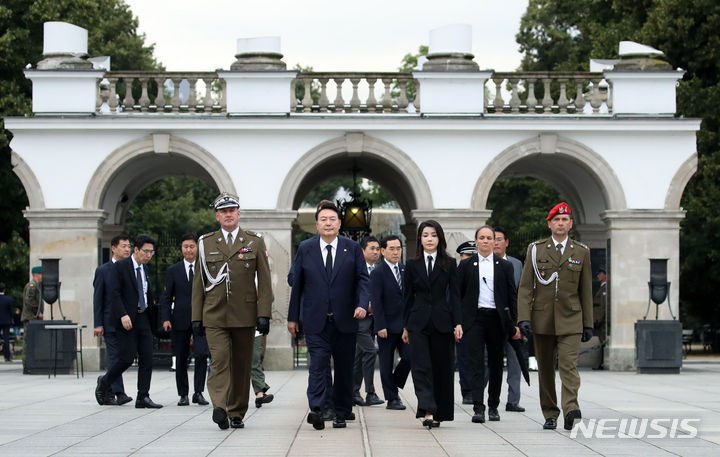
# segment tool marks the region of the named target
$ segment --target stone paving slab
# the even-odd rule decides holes
[[[532,388],[523,384],[521,404],[526,408],[526,413],[509,413],[500,408],[501,422],[471,423],[472,407],[461,403],[458,388],[456,394],[455,420],[429,432],[415,418],[416,401],[410,380],[401,395],[408,409],[404,411],[389,411],[382,405],[354,409],[358,418],[345,429],[333,429],[330,422],[323,431],[315,431],[305,420],[308,411],[306,397],[307,371],[266,372],[276,400],[257,410],[252,403],[245,418],[246,429],[220,431],[211,420],[211,408],[194,405],[178,408],[174,374],[165,370],[154,370],[151,388],[151,399],[166,406],[158,410],[135,409],[132,403],[119,407],[97,406],[93,393],[98,373],[87,373],[83,379],[68,374],[56,377],[21,375],[21,365],[17,362],[0,365],[0,455],[13,457],[54,456],[319,456],[377,457],[432,456],[711,456],[720,456],[720,364],[714,360],[685,361],[682,374],[676,375],[641,375],[630,373],[583,371],[580,398],[585,424],[604,420],[617,427],[620,421],[663,420],[664,430],[670,431],[672,420],[698,419],[690,423],[698,429],[697,436],[689,437],[682,428],[675,437],[652,438],[652,428],[638,438],[604,437],[608,431],[586,437],[580,432],[574,437],[561,427],[555,431],[543,431],[537,392],[537,373],[531,373]],[[125,376],[126,389],[132,397],[138,373],[132,368]],[[376,371],[375,384],[380,392],[381,382]],[[504,385],[501,401],[506,397]]]

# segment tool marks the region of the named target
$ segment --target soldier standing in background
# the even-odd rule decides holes
[[[595,334],[598,336],[601,344],[600,351],[600,361],[598,366],[593,369],[600,370],[604,369],[604,348],[607,338],[607,281],[608,277],[606,271],[601,268],[598,269],[596,277],[600,283],[600,287],[593,297],[593,317]]]
[[[42,280],[42,270],[40,266],[36,266],[31,269],[32,279],[25,285],[23,293],[23,309],[21,319],[24,329],[25,342],[23,350],[22,360],[23,364],[23,372],[27,374],[26,361],[28,349],[27,340],[27,325],[30,320],[43,319],[44,302],[43,302],[40,289]]]

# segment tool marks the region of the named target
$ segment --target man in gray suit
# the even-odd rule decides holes
[[[520,397],[521,369],[515,352],[509,342],[506,342],[505,349],[507,364],[507,377],[508,391],[506,407],[506,411],[515,412],[524,412],[525,408],[519,405]],[[520,281],[523,267],[522,262],[517,258],[507,255],[506,251],[509,245],[509,239],[505,230],[501,227],[494,227],[495,232],[494,251],[495,255],[511,262],[514,272],[514,277],[516,289]]]

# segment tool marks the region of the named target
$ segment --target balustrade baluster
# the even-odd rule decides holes
[[[101,112],[101,108],[103,103],[103,100],[101,92],[103,91],[102,85],[102,81],[98,81],[98,83],[96,86],[96,112]]]
[[[528,113],[535,114],[536,112],[537,99],[535,93],[535,84],[536,78],[532,77],[526,80],[528,87],[528,94],[526,102]]]
[[[303,112],[311,112],[313,103],[311,91],[312,87],[313,78],[307,77],[303,79],[304,87],[304,95],[302,100],[303,108]]]
[[[148,110],[148,108],[150,101],[148,94],[148,78],[144,77],[140,78],[141,86],[141,95],[139,100],[140,110],[144,112]]]
[[[413,104],[415,108],[416,113],[421,113],[420,96],[421,91],[420,87],[420,83],[418,80],[414,80],[416,91],[416,92],[415,96],[413,100]]]
[[[221,79],[219,99],[219,102],[216,108],[218,112],[227,112],[227,82],[223,79]]]
[[[493,78],[493,82],[495,83],[496,88],[495,99],[494,97],[493,105],[495,113],[502,113],[504,108],[504,101],[502,97],[502,84],[505,78]]]
[[[567,108],[569,103],[569,99],[567,97],[566,91],[567,79],[565,78],[558,79],[560,86],[560,92],[558,100],[559,113],[567,113]]]
[[[518,94],[518,86],[519,78],[510,78],[509,81],[511,85],[511,97],[509,102],[510,106],[511,113],[519,113],[520,109],[521,100]]]
[[[187,102],[188,109],[191,111],[196,111],[198,103],[197,102],[197,95],[196,90],[197,78],[193,77],[189,77],[187,78],[189,85],[189,94]]]
[[[330,78],[326,77],[318,78],[321,86],[321,91],[319,101],[318,103],[320,112],[327,112],[329,104],[329,99],[327,95],[327,84]]]
[[[590,102],[590,104],[593,109],[593,114],[599,113],[599,109],[602,104],[602,100],[600,91],[599,84],[602,78],[595,77],[597,78],[591,78],[592,88],[592,92]]]
[[[544,93],[542,101],[543,112],[547,113],[551,113],[552,111],[553,100],[550,93],[551,78],[542,78],[543,85],[544,89]]]
[[[369,91],[368,97],[366,103],[368,113],[369,112],[375,112],[378,110],[376,97],[375,96],[374,90],[377,78],[373,77],[367,77],[366,79],[368,83]]]
[[[576,96],[574,102],[575,108],[575,112],[579,114],[583,113],[584,108],[585,104],[585,100],[583,96],[583,91],[584,79],[575,78],[576,88]]]
[[[361,79],[359,78],[350,78],[351,83],[353,92],[352,91],[352,96],[350,102],[350,111],[355,113],[360,112],[360,100],[358,94],[358,86]]]
[[[171,79],[173,86],[173,95],[171,99],[171,111],[177,112],[180,111],[181,100],[180,97],[180,85],[182,78],[175,77]]]
[[[342,86],[346,78],[335,78],[333,79],[336,84],[336,97],[333,103],[334,105],[334,112],[343,112],[345,109],[345,104],[342,93]]]
[[[202,111],[212,111],[213,102],[212,93],[212,87],[214,80],[213,78],[203,78],[205,86],[205,95],[203,101]]]
[[[382,78],[384,85],[385,90],[382,101],[383,112],[391,112],[392,110],[391,86],[392,84],[393,78]]]
[[[117,84],[118,82],[118,78],[108,78],[109,83],[109,87],[108,104],[110,111],[114,113],[117,112],[118,106],[118,97],[116,91]]]
[[[127,77],[129,78],[124,78],[125,86],[125,96],[123,100],[123,106],[125,111],[130,111],[134,109],[134,99],[132,96],[132,84],[134,78]]]
[[[290,112],[296,112],[297,108],[297,97],[296,93],[297,83],[297,78],[295,78],[291,81],[290,88]]]
[[[165,101],[164,86],[164,82],[165,78],[163,76],[159,76],[154,78],[157,86],[157,93],[154,102],[154,107],[155,111],[160,112],[164,111]]]
[[[398,101],[398,112],[407,113],[408,102],[407,93],[406,94],[408,80],[398,78],[398,83],[400,87],[400,93]]]
[[[611,81],[607,81],[608,86],[607,87],[606,100],[606,104],[608,109],[608,113],[612,113],[613,97],[612,83]]]

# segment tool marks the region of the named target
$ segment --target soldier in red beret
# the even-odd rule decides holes
[[[535,352],[538,365],[540,402],[545,421],[543,429],[555,429],[560,411],[557,405],[555,382],[555,359],[556,355],[562,386],[562,410],[564,414],[564,429],[571,430],[576,419],[581,418],[577,395],[581,383],[577,367],[580,343],[589,340],[593,334],[592,274],[590,262],[590,251],[588,247],[570,238],[568,234],[573,224],[570,206],[563,201],[551,209],[547,217],[551,237],[530,243],[518,290],[518,319],[521,330],[525,333],[534,333]]]

